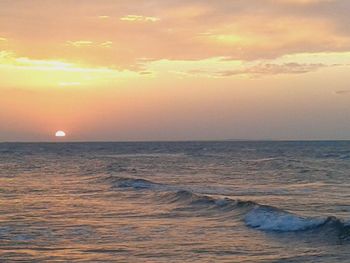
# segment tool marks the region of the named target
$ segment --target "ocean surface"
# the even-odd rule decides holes
[[[0,262],[328,262],[350,262],[350,142],[226,142],[158,142],[136,143],[0,143]]]

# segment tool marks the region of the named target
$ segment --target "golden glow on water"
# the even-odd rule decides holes
[[[348,259],[348,228],[341,222],[336,221],[311,229],[288,232],[289,228],[297,227],[310,217],[327,219],[329,215],[342,219],[348,217],[347,204],[348,189],[346,168],[348,164],[344,155],[350,145],[346,142],[228,142],[134,143],[10,143],[0,144],[0,243],[0,259],[5,262],[21,261],[30,262],[46,261],[51,262],[83,261],[88,262],[235,262],[282,261],[287,258],[319,259],[321,254],[329,262],[339,262],[339,258]],[[265,227],[277,227],[280,231],[257,229],[247,224],[246,215],[259,207],[263,213],[254,220],[265,222]],[[338,257],[333,261],[335,251]],[[294,212],[294,216],[284,211]]]
[[[179,211],[177,216],[171,216],[170,212],[174,207],[157,203],[152,195],[145,193],[136,193],[112,190],[110,186],[97,183],[90,177],[73,175],[73,165],[66,162],[56,164],[43,174],[32,173],[15,178],[0,178],[2,188],[13,192],[13,197],[9,199],[0,199],[1,212],[7,211],[1,218],[0,230],[11,238],[2,241],[1,258],[21,260],[27,260],[70,261],[74,260],[93,261],[101,260],[110,261],[151,261],[168,262],[169,258],[175,258],[184,262],[193,257],[199,257],[191,262],[200,262],[232,259],[235,246],[243,247],[251,253],[262,244],[262,235],[255,233],[251,240],[237,236],[237,223],[230,221],[223,221],[219,218],[208,220],[205,215],[192,217],[190,211]],[[243,255],[233,255],[236,260],[251,259],[255,257]],[[227,251],[221,254],[209,253],[214,250]],[[55,167],[60,169],[58,173],[52,171]],[[8,232],[2,228],[5,224],[8,228]],[[215,231],[215,229],[225,229],[225,231]],[[63,175],[64,168],[68,174]],[[270,255],[271,259],[279,257]]]

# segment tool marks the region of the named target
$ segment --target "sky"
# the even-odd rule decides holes
[[[67,135],[65,140],[80,141],[206,140],[240,139],[312,140],[350,139],[350,15],[350,0],[83,0],[0,0],[0,141],[56,141],[55,132],[62,129]]]

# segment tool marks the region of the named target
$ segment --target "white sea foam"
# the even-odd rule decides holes
[[[245,217],[245,221],[246,225],[255,228],[262,230],[271,231],[280,231],[284,232],[293,231],[300,231],[314,228],[319,226],[325,223],[327,219],[321,218],[309,218],[303,217],[281,210],[269,207],[260,206],[252,209]]]

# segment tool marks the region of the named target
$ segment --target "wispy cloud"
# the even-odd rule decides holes
[[[350,95],[350,89],[348,90],[341,90],[335,91],[335,94],[340,95]]]
[[[111,17],[106,15],[105,15],[101,15],[97,17],[100,19],[108,19]]]
[[[301,4],[303,5],[316,4],[330,2],[332,2],[336,0],[269,0],[272,1],[283,3],[294,4],[300,5]]]
[[[160,18],[148,16],[134,15],[128,15],[120,18],[120,20],[130,22],[156,22],[160,20]]]
[[[113,44],[113,42],[111,41],[106,41],[99,44],[101,47],[111,48]]]
[[[233,70],[219,71],[213,73],[217,76],[227,77],[237,75],[247,74],[252,75],[266,75],[289,74],[300,74],[312,72],[324,67],[328,66],[324,64],[305,64],[293,63],[277,64],[268,63],[264,64],[260,64],[249,67],[246,67],[242,69],[237,70]]]
[[[67,41],[66,43],[69,45],[76,47],[83,47],[92,46],[94,42],[93,41],[81,40],[79,41]]]
[[[78,41],[68,41],[65,43],[69,46],[78,47],[76,48],[83,47],[103,47],[108,48],[112,47],[113,43],[112,41],[97,42],[91,41],[82,40]]]

